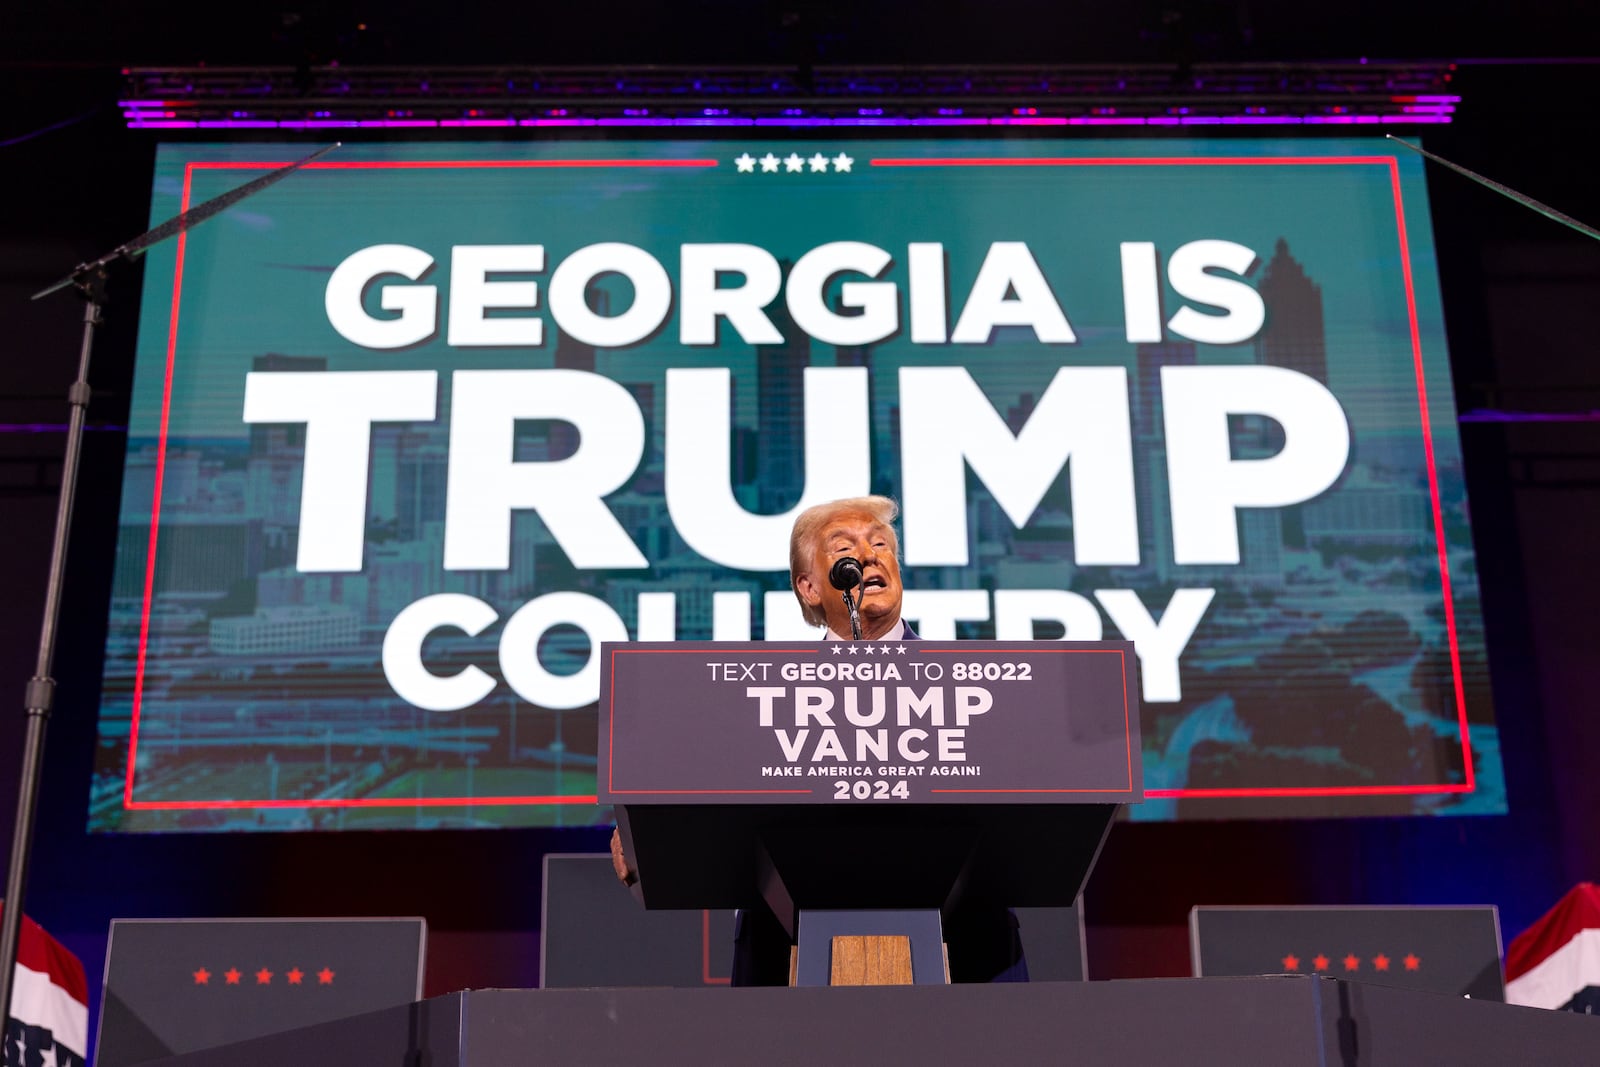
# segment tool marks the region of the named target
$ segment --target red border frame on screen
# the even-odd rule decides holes
[[[1427,396],[1414,286],[1398,163],[1394,156],[1373,156],[1013,158],[991,157],[873,158],[871,167],[1266,166],[1380,166],[1389,169],[1403,276],[1420,416],[1465,777],[1464,783],[1450,783],[1296,788],[1146,789],[1146,798],[1209,798],[1382,796],[1472,793],[1476,785]],[[261,809],[467,807],[596,804],[596,796],[555,795],[515,797],[344,798],[277,800],[136,801],[133,797],[138,734],[154,580],[160,506],[187,234],[178,234],[150,532],[123,799],[123,810]],[[717,160],[598,160],[371,161],[310,163],[305,169],[397,169],[675,167],[716,167]],[[266,169],[286,165],[279,161],[190,162],[185,165],[181,209],[189,209],[193,172],[198,169]]]

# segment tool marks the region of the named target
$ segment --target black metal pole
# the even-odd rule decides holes
[[[42,769],[45,731],[53,706],[55,682],[51,674],[57,634],[61,594],[83,434],[90,397],[89,368],[95,331],[101,325],[108,268],[115,262],[137,258],[157,243],[182,233],[245,198],[254,195],[338,147],[337,141],[182,213],[91,262],[81,264],[58,282],[32,295],[35,300],[70,287],[85,299],[84,329],[77,378],[68,392],[71,411],[36,672],[28,683],[25,696],[27,724],[17,810],[0,927],[0,1038],[9,1020],[40,774]]]
[[[85,300],[84,326],[77,377],[68,392],[70,414],[36,669],[25,690],[26,734],[3,911],[0,915],[0,1034],[9,1020],[24,904],[24,896],[48,720],[53,707],[55,683],[52,674],[65,565],[87,409],[90,401],[89,370],[94,337],[101,323],[106,273],[102,265],[77,278],[76,285]]]

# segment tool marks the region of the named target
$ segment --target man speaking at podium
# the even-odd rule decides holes
[[[898,559],[898,540],[892,525],[899,509],[888,497],[866,496],[821,503],[802,512],[793,525],[790,542],[791,583],[807,624],[827,627],[826,640],[850,640],[853,629],[846,594],[855,592],[861,640],[918,640],[919,636],[900,618],[903,595]],[[951,981],[956,982],[1027,981],[1027,971],[1014,914],[1004,908],[967,907],[943,918]],[[764,906],[737,912],[732,985],[788,985],[791,939],[775,916]],[[629,884],[635,876],[622,855],[620,836],[614,832],[610,846],[618,877]]]
[[[827,627],[827,640],[850,640],[852,628],[846,594],[852,589],[848,582],[856,583],[861,640],[919,639],[900,617],[903,591],[898,564],[898,543],[892,524],[898,510],[895,502],[881,495],[843,499],[814,506],[799,514],[791,531],[790,554],[791,582],[807,624]]]
[[[790,556],[791,583],[807,623],[826,626],[828,640],[851,640],[851,615],[844,594],[856,591],[861,640],[915,640],[920,638],[901,618],[903,591],[898,560],[898,540],[892,525],[899,511],[894,501],[881,495],[835,500],[811,507],[798,516],[791,531]],[[1026,981],[1027,975],[1015,915],[1004,909],[972,907],[944,917],[944,930],[952,982]],[[736,920],[733,985],[787,985],[790,941],[784,929],[767,908],[740,911]]]

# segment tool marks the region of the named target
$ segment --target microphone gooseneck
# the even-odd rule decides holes
[[[863,580],[863,568],[861,562],[853,557],[843,557],[835,562],[830,570],[829,579],[834,588],[842,592],[844,602],[849,614],[853,640],[861,640],[861,629],[857,601],[851,594],[851,590],[861,585]]]

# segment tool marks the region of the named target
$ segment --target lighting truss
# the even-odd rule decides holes
[[[927,66],[497,67],[147,67],[126,69],[125,99],[119,101],[130,129],[235,129],[667,126],[1132,126],[1414,125],[1449,123],[1461,98],[1451,90],[1455,65],[1446,61],[1361,62],[1168,65],[1164,64]]]

